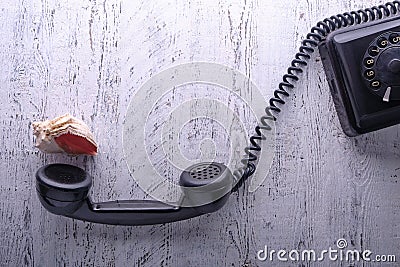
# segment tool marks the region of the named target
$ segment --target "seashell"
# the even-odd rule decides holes
[[[43,152],[48,153],[61,153],[63,152],[72,155],[78,155],[82,154],[87,155],[97,155],[97,145],[89,128],[84,122],[68,114],[55,118],[55,119],[32,123],[34,134],[36,138],[35,148],[36,147]]]

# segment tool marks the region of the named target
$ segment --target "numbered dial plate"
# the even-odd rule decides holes
[[[375,94],[382,98],[383,101],[387,102],[396,100],[400,100],[400,32],[388,32],[377,37],[369,46],[364,55],[362,66],[362,73],[363,79],[368,89]]]

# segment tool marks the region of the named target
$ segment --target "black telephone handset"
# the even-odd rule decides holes
[[[185,219],[216,211],[225,204],[231,192],[237,191],[246,180],[255,172],[257,155],[254,151],[258,152],[262,149],[259,143],[266,139],[262,131],[272,131],[269,122],[278,119],[275,115],[281,111],[280,105],[286,104],[284,98],[289,96],[295,81],[299,80],[298,74],[303,72],[317,46],[320,52],[339,118],[344,131],[349,137],[369,132],[400,123],[400,15],[400,1],[394,1],[362,10],[344,13],[324,19],[311,29],[287,71],[265,110],[265,115],[260,118],[259,124],[255,129],[256,134],[250,137],[251,146],[245,148],[246,156],[242,161],[243,166],[232,174],[225,165],[217,163],[201,163],[190,167],[181,174],[180,183],[184,189],[182,202],[172,205],[150,200],[132,200],[101,203],[92,203],[88,195],[91,184],[91,177],[81,169],[70,165],[53,164],[42,167],[36,172],[36,186],[39,198],[43,206],[52,213],[82,220],[108,224],[137,225],[166,223]],[[182,206],[183,202],[191,204]]]
[[[199,163],[188,168],[181,173],[179,184],[183,191],[183,196],[180,201],[175,204],[169,204],[153,200],[121,200],[98,203],[93,203],[88,195],[92,185],[92,177],[80,167],[64,164],[51,164],[41,167],[36,173],[36,188],[40,202],[51,213],[85,221],[99,223],[117,225],[129,225],[134,226],[139,225],[158,224],[172,222],[191,218],[216,211],[225,205],[230,195],[233,184],[233,177],[229,169],[221,163]]]
[[[335,31],[328,35],[325,41],[320,43],[319,50],[340,122],[345,133],[350,136],[354,136],[373,131],[400,123],[400,16],[363,24]]]

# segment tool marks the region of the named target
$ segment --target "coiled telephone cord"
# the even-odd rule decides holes
[[[315,25],[307,35],[305,40],[303,40],[298,52],[288,68],[287,73],[283,76],[283,80],[275,91],[269,101],[269,106],[265,108],[265,115],[260,118],[259,125],[255,127],[256,134],[250,137],[250,141],[251,145],[245,148],[245,156],[240,162],[244,165],[233,173],[236,183],[231,192],[236,192],[244,183],[256,170],[256,162],[258,158],[256,152],[261,151],[261,142],[267,139],[262,132],[273,130],[269,122],[278,120],[275,115],[281,111],[279,105],[283,105],[286,103],[284,98],[290,96],[288,89],[294,89],[294,83],[300,79],[299,74],[304,72],[309,60],[314,52],[319,43],[325,39],[329,33],[339,29],[351,26],[374,21],[389,17],[400,13],[400,1],[393,1],[385,4],[355,11],[347,12],[326,18]]]

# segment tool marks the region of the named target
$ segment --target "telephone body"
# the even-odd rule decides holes
[[[354,136],[384,128],[400,123],[400,16],[395,16],[389,18],[345,28],[332,32],[318,46],[330,89],[341,125],[346,135]]]

